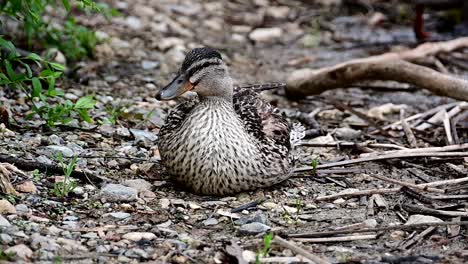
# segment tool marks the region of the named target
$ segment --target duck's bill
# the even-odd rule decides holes
[[[169,84],[160,90],[156,96],[157,101],[158,100],[170,100],[175,98],[179,96],[188,91],[192,90],[194,86],[187,80],[183,74],[179,74],[181,75],[176,76]]]

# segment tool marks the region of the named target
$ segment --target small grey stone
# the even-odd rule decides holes
[[[158,61],[154,61],[144,60],[141,62],[141,67],[145,70],[149,70],[158,68],[160,64]]]
[[[33,249],[37,250],[38,249],[43,249],[45,250],[54,252],[58,250],[60,246],[56,243],[55,239],[43,236],[37,233],[35,233],[31,235],[30,245]]]
[[[123,137],[129,137],[131,135],[129,130],[127,128],[123,127],[118,127],[116,130],[116,134]]]
[[[120,184],[107,184],[101,191],[101,197],[105,199],[110,202],[133,201],[137,199],[137,190],[133,188],[124,186]]]
[[[249,34],[249,38],[254,41],[259,42],[268,42],[281,38],[283,31],[281,28],[273,27],[275,28],[258,28],[254,30]]]
[[[131,249],[130,249],[125,252],[125,256],[135,258],[142,258],[147,259],[149,255],[148,254],[145,250],[138,248],[133,248]]]
[[[203,222],[204,225],[207,226],[214,225],[218,224],[218,220],[215,218],[209,218],[204,221]]]
[[[27,215],[30,211],[27,205],[23,204],[17,204],[15,207],[16,210],[18,215]]]
[[[267,224],[267,218],[264,214],[260,213],[252,216],[244,216],[233,222],[237,225],[245,225],[245,224],[257,222],[258,223]]]
[[[132,215],[131,214],[123,212],[113,212],[111,213],[107,213],[102,216],[105,218],[112,218],[118,220],[120,220],[128,218]]]
[[[142,26],[141,20],[138,18],[134,16],[128,16],[126,19],[126,23],[131,29],[136,30],[140,29]]]
[[[1,214],[0,217],[0,226],[11,226],[11,225],[7,219],[5,219]]]
[[[33,252],[30,248],[23,244],[19,244],[5,250],[4,252],[8,254],[8,253],[12,253],[15,254],[14,258],[17,259],[26,260],[31,258],[33,254]]]
[[[152,142],[156,141],[158,137],[153,133],[145,130],[135,129],[130,129],[130,131],[133,135],[135,137],[135,141],[138,142],[142,141],[143,142],[148,141]]]
[[[64,140],[60,137],[54,134],[53,134],[49,136],[47,140],[50,143],[48,144],[56,145],[60,145],[64,143]]]
[[[54,145],[50,145],[46,147],[49,150],[52,155],[56,155],[60,153],[61,154],[65,157],[73,157],[74,155],[74,154],[73,150],[69,148],[64,146]]]
[[[265,232],[271,229],[270,227],[264,224],[256,222],[252,223],[250,223],[243,225],[239,228],[239,234],[244,235],[254,235]]]
[[[136,189],[138,192],[147,191],[151,191],[152,185],[152,184],[147,181],[143,179],[134,179],[130,180],[127,180],[123,182],[123,185]]]
[[[326,203],[322,205],[321,208],[324,209],[334,209],[338,207],[334,204],[332,203],[331,203]]]
[[[50,226],[47,230],[50,235],[56,236],[60,234],[60,232],[64,231],[63,230],[59,228],[55,227],[57,226],[51,225],[53,226]]]
[[[69,216],[65,216],[63,219],[63,221],[77,221],[80,219],[76,216],[70,215]]]
[[[442,222],[444,221],[439,218],[437,218],[432,216],[422,215],[417,214],[415,215],[411,215],[405,224],[406,225],[418,224],[427,223],[437,223]]]
[[[81,236],[81,237],[90,239],[94,239],[98,238],[98,237],[97,233],[93,232],[89,232],[87,233],[86,233],[82,235]]]
[[[13,241],[13,238],[9,235],[4,233],[0,233],[0,242],[3,244],[8,244]]]
[[[68,229],[72,229],[74,230],[79,228],[79,226],[78,222],[74,221],[62,221],[62,227]]]
[[[83,195],[85,192],[83,188],[84,187],[78,186],[77,186],[73,189],[73,193],[77,195]]]
[[[346,127],[342,127],[335,130],[335,135],[338,139],[349,140],[355,139],[359,137],[361,134],[361,132],[357,130],[355,130],[351,128]]]

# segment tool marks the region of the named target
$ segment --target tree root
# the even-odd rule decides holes
[[[468,80],[459,78],[438,72],[429,68],[411,63],[419,59],[442,52],[448,52],[462,48],[468,48],[468,37],[464,37],[453,40],[444,42],[426,43],[421,45],[414,49],[400,52],[392,52],[366,58],[352,60],[333,66],[315,70],[309,69],[303,69],[293,72],[287,82],[286,92],[289,98],[300,98],[309,95],[318,94],[327,90],[351,86],[355,82],[366,80],[390,80],[412,84],[425,89],[429,90],[435,94],[445,96],[464,101],[468,101]]]

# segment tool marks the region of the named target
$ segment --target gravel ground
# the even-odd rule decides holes
[[[55,183],[65,180],[61,171],[18,172],[6,164],[0,165],[0,171],[7,173],[19,196],[5,196],[0,202],[0,258],[15,262],[60,263],[236,263],[255,262],[256,254],[265,248],[264,235],[270,231],[333,263],[463,263],[468,261],[466,226],[459,228],[435,227],[413,244],[407,242],[428,228],[400,229],[369,233],[366,239],[358,240],[355,233],[347,242],[312,243],[288,238],[288,234],[342,229],[354,224],[356,228],[371,228],[421,222],[460,221],[468,215],[465,200],[433,201],[428,204],[408,191],[352,197],[322,198],[327,195],[363,190],[391,188],[397,185],[376,179],[374,175],[415,183],[420,183],[459,178],[467,175],[466,160],[455,158],[438,159],[422,158],[369,162],[338,171],[318,173],[304,172],[277,186],[229,197],[209,197],[190,194],[174,185],[159,166],[158,131],[167,113],[177,102],[158,102],[154,97],[159,88],[167,83],[191,48],[207,45],[220,49],[238,84],[284,81],[293,70],[305,67],[316,68],[415,44],[409,20],[395,21],[393,12],[382,14],[379,10],[392,10],[390,4],[377,4],[373,10],[355,11],[351,5],[328,5],[329,1],[315,1],[311,5],[301,1],[259,0],[247,1],[153,1],[137,0],[108,2],[122,14],[107,20],[101,14],[79,19],[81,23],[96,29],[103,42],[97,46],[95,59],[81,62],[72,77],[58,84],[72,101],[85,94],[94,94],[98,102],[92,113],[95,124],[72,122],[71,126],[44,130],[40,119],[26,120],[22,114],[29,110],[23,95],[0,91],[0,98],[19,126],[14,129],[0,129],[0,152],[45,164],[57,164],[56,155],[60,152],[65,158],[78,157],[76,169],[97,176],[90,181],[76,175],[77,185],[67,198],[58,198],[52,190]],[[395,129],[387,135],[372,132],[374,128],[351,112],[339,110],[329,99],[345,103],[355,110],[378,118],[381,125],[399,120],[400,109],[404,109],[407,117],[454,101],[416,88],[388,82],[374,82],[347,89],[339,89],[298,101],[288,101],[281,90],[267,93],[263,97],[277,106],[290,121],[302,123],[307,129],[307,141],[326,144],[339,141],[388,143],[409,147],[403,132]],[[363,148],[310,147],[299,146],[296,151],[303,167],[317,160],[320,164],[358,157]],[[265,260],[288,263],[305,261],[295,252],[274,242]],[[418,136],[418,142],[425,147],[446,145],[442,126],[437,126]],[[460,212],[461,217],[418,213],[405,208],[409,204]],[[466,76],[464,69],[446,64],[450,72]],[[466,194],[466,184],[459,189],[447,187],[451,194]],[[467,140],[466,127],[460,131],[461,140]],[[366,86],[385,86],[391,89],[365,89]]]

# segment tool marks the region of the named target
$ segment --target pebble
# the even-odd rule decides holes
[[[13,240],[13,238],[9,235],[4,233],[0,233],[0,242],[3,244],[8,244],[12,242]]]
[[[128,16],[125,21],[128,26],[132,29],[135,30],[140,30],[138,29],[142,28],[142,24],[140,19],[134,16]]]
[[[135,189],[139,192],[148,191],[150,191],[152,187],[152,184],[147,181],[143,179],[134,179],[130,180],[127,180],[122,183],[124,185]]]
[[[56,156],[57,154],[61,154],[65,157],[73,157],[74,155],[74,154],[73,150],[69,148],[64,146],[55,145],[51,145],[46,147],[49,152],[50,156]]]
[[[10,254],[15,254],[14,258],[23,260],[27,260],[31,258],[33,255],[33,251],[28,247],[24,244],[19,244],[5,250],[5,253]]]
[[[7,219],[5,219],[0,213],[0,226],[11,226],[11,225]]]
[[[342,198],[341,198],[334,200],[333,203],[339,205],[340,205],[346,202],[346,200]]]
[[[340,127],[342,128],[337,128],[335,131],[335,135],[338,139],[347,140],[351,140],[359,138],[362,132],[351,128],[345,127]]]
[[[17,204],[15,207],[16,210],[18,215],[26,215],[30,213],[30,210],[27,205],[23,204]]]
[[[56,242],[61,245],[63,249],[69,252],[87,252],[89,251],[86,247],[82,245],[77,241],[60,237],[58,238],[57,238]]]
[[[146,259],[150,256],[148,254],[145,250],[138,248],[133,248],[131,249],[130,249],[125,252],[125,256],[135,258],[141,258]]]
[[[278,208],[279,206],[278,204],[271,202],[266,202],[262,203],[262,206],[266,208],[267,209],[272,210]]]
[[[168,209],[170,205],[170,200],[166,198],[161,198],[163,199],[160,199],[159,203],[162,209]]]
[[[258,223],[267,224],[267,218],[264,214],[260,213],[259,213],[252,216],[246,216],[242,217],[239,219],[234,221],[235,224],[238,225],[244,225],[250,223]]]
[[[281,38],[283,31],[281,28],[274,27],[272,28],[258,28],[254,30],[249,34],[249,38],[254,41],[259,42],[270,42],[277,39]]]
[[[43,249],[49,251],[57,251],[60,247],[53,238],[43,236],[38,234],[38,233],[31,234],[30,247],[36,250],[39,249]]]
[[[25,193],[35,193],[37,192],[37,188],[33,182],[31,181],[26,181],[22,183],[15,186],[15,189],[20,192]]]
[[[147,70],[155,69],[159,67],[160,65],[161,64],[157,61],[142,60],[141,65],[142,69]]]
[[[191,202],[189,202],[189,206],[190,208],[195,210],[200,209],[201,209],[201,206],[195,203]]]
[[[16,214],[17,211],[16,210],[14,206],[8,201],[4,199],[3,199],[1,200],[0,201],[0,214],[6,215],[11,214]]]
[[[239,229],[239,234],[244,235],[254,235],[265,232],[271,229],[270,227],[264,224],[256,222],[252,223],[250,223],[242,225]]]
[[[123,212],[114,212],[110,213],[107,213],[102,216],[105,218],[112,218],[118,220],[122,220],[131,217],[131,214]]]
[[[72,192],[77,195],[81,195],[85,194],[84,188],[80,186],[76,186],[73,190]]]
[[[102,188],[101,193],[101,197],[111,202],[132,201],[136,200],[137,198],[137,190],[133,188],[121,185],[122,184],[108,184]]]
[[[148,141],[152,142],[156,141],[158,137],[153,133],[145,130],[135,129],[130,129],[130,131],[135,138],[135,141],[138,142],[142,141],[143,142]]]
[[[203,222],[204,225],[206,226],[217,225],[219,223],[217,219],[215,218],[211,218],[213,217],[209,218],[204,221]]]
[[[133,241],[148,240],[152,240],[156,238],[156,236],[154,233],[146,232],[129,232],[131,233],[124,234],[122,237],[122,238]]]
[[[115,131],[117,135],[124,137],[129,137],[131,135],[129,129],[124,127],[120,127],[116,128],[116,131]]]
[[[411,215],[405,224],[406,225],[416,224],[431,223],[437,223],[442,222],[444,221],[440,219],[432,216],[421,215],[415,214],[417,215]]]
[[[63,230],[53,225],[51,226],[47,229],[47,230],[50,235],[55,235],[55,236],[59,234],[61,234],[59,233],[63,231]]]

